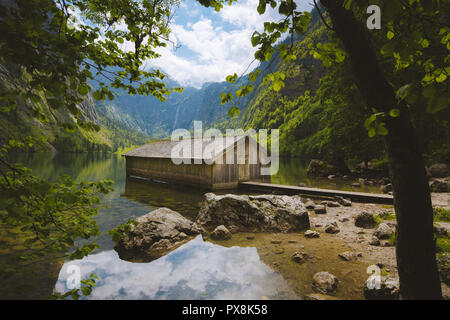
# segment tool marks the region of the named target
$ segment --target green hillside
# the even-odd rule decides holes
[[[124,122],[113,118],[103,109],[94,100],[90,95],[86,96],[82,104],[78,106],[85,116],[86,120],[100,127],[99,131],[85,129],[79,126],[73,116],[65,109],[59,109],[55,110],[49,107],[48,103],[42,93],[36,92],[39,97],[33,101],[29,100],[17,99],[16,104],[13,108],[7,108],[3,106],[0,110],[0,144],[6,143],[11,139],[21,141],[24,137],[31,136],[37,138],[44,138],[46,142],[38,142],[33,147],[33,151],[45,151],[56,150],[62,152],[111,152],[120,147],[143,144],[150,139],[147,135],[133,129]],[[0,90],[9,90],[13,87],[20,90],[27,90],[27,83],[26,76],[19,68],[9,65],[0,64]],[[38,121],[35,116],[38,112],[42,115]]]

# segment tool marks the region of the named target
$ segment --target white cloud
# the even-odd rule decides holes
[[[263,15],[258,14],[256,8],[259,0],[244,0],[230,6],[226,6],[218,13],[214,12],[210,17],[201,16],[195,23],[177,24],[172,25],[172,39],[179,45],[193,53],[187,57],[184,50],[174,50],[172,46],[159,51],[163,56],[149,63],[153,66],[157,66],[162,69],[172,78],[184,85],[199,87],[206,82],[224,81],[226,76],[233,73],[242,73],[253,60],[256,49],[252,47],[250,39],[253,32],[257,30],[262,31],[264,21],[277,21],[279,17],[277,12],[268,8],[267,12]],[[193,8],[188,10],[197,10]]]
[[[195,299],[206,293],[208,299],[260,299],[264,296],[277,298],[279,291],[288,292],[291,298],[295,298],[295,294],[288,286],[286,281],[261,261],[256,249],[252,247],[235,247],[227,248],[203,241],[199,235],[198,237],[173,251],[167,255],[149,263],[133,263],[121,260],[115,251],[105,251],[85,257],[81,260],[76,260],[65,263],[60,272],[55,288],[59,292],[67,291],[67,281],[71,276],[68,272],[68,267],[74,265],[79,267],[81,279],[87,278],[93,272],[100,278],[89,299]]]

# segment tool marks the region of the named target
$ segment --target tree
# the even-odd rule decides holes
[[[89,121],[81,106],[90,91],[96,100],[114,99],[116,89],[121,89],[131,94],[152,95],[162,100],[171,92],[162,81],[165,76],[157,69],[147,70],[143,68],[143,62],[158,57],[156,48],[167,46],[172,8],[178,0],[0,0],[0,64],[17,70],[18,82],[0,89],[0,112],[8,113],[20,104],[44,100],[53,109],[66,109],[76,120],[76,125],[89,130],[100,130],[99,126]],[[76,183],[64,176],[52,183],[35,176],[26,168],[10,162],[9,156],[10,150],[31,148],[37,142],[33,139],[24,137],[23,141],[10,141],[0,146],[0,222],[30,234],[25,244],[29,250],[29,255],[20,257],[34,261],[44,254],[61,254],[65,257],[80,259],[93,251],[97,246],[92,242],[68,252],[78,238],[87,238],[98,235],[98,228],[92,217],[98,213],[98,194],[111,192],[112,181],[88,182]],[[49,120],[39,108],[33,108],[34,104],[29,104],[35,118],[43,122]],[[58,123],[69,134],[73,131],[73,123]],[[94,280],[90,278],[85,284],[85,292],[89,293]],[[68,293],[76,298],[78,291]],[[94,91],[89,83],[97,83]],[[172,91],[181,91],[179,87]]]
[[[398,99],[393,87],[389,84],[379,63],[366,28],[364,24],[356,18],[352,11],[344,7],[344,1],[334,0],[321,0],[330,15],[334,31],[347,52],[358,87],[367,105],[379,112],[392,115],[383,117],[387,132],[385,139],[391,176],[393,182],[394,204],[398,223],[396,252],[398,268],[400,279],[400,288],[402,297],[406,299],[438,299],[442,297],[439,275],[437,270],[435,254],[435,244],[433,230],[433,214],[429,186],[424,163],[417,139],[415,129],[412,124],[407,103]],[[410,4],[425,10],[420,1],[409,1]],[[394,115],[391,110],[400,111]]]
[[[414,127],[412,123],[409,107],[423,95],[425,99],[427,112],[437,112],[447,107],[450,95],[447,80],[450,70],[449,63],[450,33],[445,14],[449,8],[449,3],[436,0],[369,1],[337,0],[321,0],[322,9],[326,9],[330,19],[323,16],[318,3],[314,0],[315,7],[319,12],[324,23],[336,39],[316,47],[311,46],[311,54],[327,63],[339,63],[348,59],[359,91],[366,104],[374,113],[365,123],[370,136],[380,135],[384,137],[393,185],[395,209],[397,220],[397,258],[401,294],[404,299],[442,299],[439,276],[436,265],[433,217],[430,192],[423,159]],[[278,22],[265,22],[263,33],[255,32],[252,37],[252,45],[258,48],[254,57],[261,61],[269,60],[275,51],[275,44],[285,32],[302,34],[306,29],[310,17],[309,13],[298,11],[294,0],[260,0],[257,10],[262,15],[269,6],[285,17]],[[382,17],[387,30],[387,40],[382,47],[374,47],[366,22],[368,6],[377,3],[382,9]],[[410,81],[399,88],[394,89],[379,61],[380,55],[389,58],[393,73],[409,73]],[[296,58],[291,46],[279,45],[278,50],[285,62]],[[279,74],[274,81],[276,91],[283,86],[283,77]],[[233,93],[228,93],[224,102],[233,101]],[[237,99],[246,93],[243,87],[240,92],[235,93]],[[226,79],[234,83],[237,77]],[[250,74],[249,80],[254,80]]]

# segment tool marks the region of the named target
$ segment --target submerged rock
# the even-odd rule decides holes
[[[217,195],[213,193],[207,193],[199,211],[196,221],[198,225],[207,230],[212,230],[218,226],[225,225],[234,231],[249,232],[293,232],[307,229],[310,227],[309,216],[305,207],[299,196],[273,195],[263,195],[255,196],[227,194],[228,195]]]
[[[185,218],[179,213],[168,208],[160,208],[136,219],[137,225],[133,225],[129,233],[124,235],[116,244],[114,248],[118,253],[120,258],[124,260],[149,262],[158,258],[170,252],[196,235],[201,232],[195,223]]]
[[[360,253],[356,253],[351,251],[347,251],[339,254],[338,255],[342,260],[347,261],[355,261],[359,258],[357,257],[361,257],[363,255]]]
[[[325,231],[326,233],[335,234],[340,232],[340,230],[338,226],[336,221],[329,221],[325,226]]]
[[[224,225],[217,226],[211,234],[211,238],[217,240],[227,240],[232,238],[232,234],[231,233]]]
[[[313,277],[312,288],[315,292],[323,294],[333,294],[337,290],[338,284],[338,279],[332,274],[328,272],[317,272]]]
[[[291,258],[294,262],[296,262],[300,264],[304,263],[309,257],[309,255],[303,252],[298,251],[294,253]]]
[[[339,300],[339,299],[333,296],[317,293],[312,293],[304,296],[305,300],[319,301],[332,300]]]
[[[307,230],[304,234],[305,237],[308,238],[319,238],[320,235],[319,232],[311,230]]]

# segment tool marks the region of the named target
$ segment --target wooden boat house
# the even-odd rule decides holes
[[[253,138],[247,135],[239,135],[216,138],[186,139],[179,141],[164,140],[151,142],[135,149],[125,154],[127,176],[142,177],[185,185],[197,186],[207,189],[227,189],[236,188],[240,181],[261,180],[265,177],[261,175],[261,167],[268,167],[266,152]],[[181,152],[189,149],[194,151],[186,153]]]

